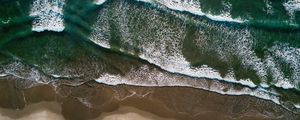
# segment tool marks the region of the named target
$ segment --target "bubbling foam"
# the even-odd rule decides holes
[[[283,3],[283,5],[285,8],[289,13],[292,18],[296,17],[295,16],[295,12],[300,11],[300,0],[290,0],[287,2]]]
[[[132,69],[126,74],[124,76],[105,73],[95,80],[95,81],[99,83],[103,83],[109,85],[118,85],[123,84],[139,86],[174,86],[189,87],[198,88],[223,94],[228,95],[249,95],[268,100],[270,100],[278,104],[280,104],[279,98],[277,97],[276,92],[272,91],[267,91],[261,88],[257,88],[253,89],[247,87],[241,88],[243,89],[237,88],[232,84],[228,83],[223,83],[218,81],[214,81],[203,79],[195,80],[195,78],[184,77],[179,75],[171,74],[164,72],[162,72],[156,69],[151,69],[147,66],[143,66],[137,69]]]
[[[100,5],[106,2],[108,0],[96,0],[94,1],[96,5]]]
[[[32,24],[32,31],[41,32],[46,30],[47,31],[51,31],[60,32],[64,30],[65,26],[64,27],[63,14],[63,9],[65,2],[65,0],[50,0],[52,1],[46,0],[35,0],[30,11],[30,16],[35,17]]]
[[[128,9],[136,9],[135,7],[131,8],[125,3],[120,3],[119,7],[113,8],[113,11],[116,11],[115,14],[110,14],[111,16],[109,18],[108,9],[104,9],[99,12],[98,20],[93,27],[93,31],[90,36],[90,39],[95,43],[103,47],[107,48],[111,48],[109,41],[110,40],[112,31],[108,23],[110,21],[117,25],[120,33],[120,51],[127,52],[131,54],[135,52],[127,46],[134,46],[140,50],[138,54],[139,58],[146,60],[151,63],[156,65],[167,71],[174,73],[178,73],[190,76],[197,77],[203,77],[211,79],[216,79],[228,81],[238,83],[253,87],[257,87],[251,80],[247,79],[244,80],[242,79],[238,81],[234,79],[226,79],[222,78],[219,72],[211,67],[207,65],[203,65],[199,67],[192,67],[188,61],[187,61],[182,52],[183,47],[183,43],[186,33],[187,29],[185,24],[179,23],[175,23],[172,27],[166,18],[160,15],[156,12],[152,13],[148,11],[143,9],[140,11],[131,11]],[[132,23],[131,19],[149,20],[145,26],[147,29],[140,28],[137,32],[133,29],[140,27],[140,23],[130,24]],[[138,18],[129,15],[138,14]],[[142,11],[148,14],[139,14]],[[138,40],[139,42],[135,41]]]
[[[233,22],[242,23],[246,21],[238,18],[234,19],[233,19],[229,13],[230,12],[223,11],[223,13],[219,15],[215,15],[204,13],[201,9],[200,2],[195,0],[136,0],[139,1],[150,3],[156,5],[160,5],[168,8],[174,10],[179,11],[183,11],[191,13],[197,15],[201,16],[205,16],[209,18],[210,19],[217,21],[222,21]],[[230,4],[223,3],[224,6],[230,9]]]

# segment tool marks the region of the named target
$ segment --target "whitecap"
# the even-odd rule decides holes
[[[52,1],[46,0],[35,0],[32,5],[32,7],[30,11],[30,16],[35,18],[34,19],[32,25],[32,31],[40,32],[47,31],[51,31],[60,32],[64,30],[65,26],[64,27],[63,14],[63,9],[65,2],[65,0],[50,0]]]
[[[299,109],[300,109],[300,104],[295,104],[294,106]]]
[[[96,5],[101,5],[107,1],[108,0],[96,0],[94,1]]]
[[[286,10],[287,12],[288,10],[288,12],[293,19],[295,16],[295,12],[300,11],[300,0],[290,0],[287,2],[283,3],[283,5]]]
[[[161,5],[173,10],[179,11],[183,11],[191,13],[196,15],[203,16],[204,16],[210,19],[217,21],[223,21],[241,23],[245,22],[247,20],[243,20],[239,18],[237,18],[233,19],[228,13],[223,13],[219,15],[214,15],[206,13],[204,13],[201,9],[200,3],[192,0],[136,0],[139,1],[150,3],[156,5]],[[227,5],[226,7],[228,7]]]
[[[128,73],[123,76],[117,74],[117,75],[106,73],[102,74],[98,79],[95,79],[96,82],[114,86],[122,84],[138,86],[154,86],[158,87],[169,86],[174,86],[189,87],[202,89],[226,95],[249,95],[268,100],[270,100],[277,104],[281,104],[280,103],[279,97],[278,97],[276,92],[274,92],[268,91],[262,88],[256,88],[250,89],[252,88],[245,87],[241,89],[236,89],[234,85],[229,83],[224,83],[217,81],[212,81],[204,79],[197,78],[195,78],[200,80],[194,80],[194,78],[184,77],[179,75],[171,74],[164,72],[162,72],[156,69],[151,69],[147,66],[143,66],[137,69],[131,69]]]
[[[172,23],[171,27],[168,19],[162,16],[156,10],[150,11],[145,8],[139,8],[135,11],[136,8],[123,3],[117,3],[117,8],[111,8],[115,11],[113,14],[109,14],[109,8],[100,10],[97,22],[93,25],[93,30],[90,36],[90,40],[102,47],[110,49],[110,41],[111,33],[109,23],[110,20],[119,27],[120,34],[120,52],[127,53],[137,56],[141,59],[145,60],[168,72],[199,78],[203,78],[213,80],[217,80],[240,84],[246,86],[253,88],[258,87],[268,88],[272,85],[286,89],[290,89],[295,88],[299,81],[298,76],[300,76],[298,69],[300,61],[297,57],[299,58],[299,49],[293,48],[287,45],[282,48],[274,46],[267,50],[271,54],[267,54],[262,58],[258,57],[253,49],[256,41],[254,37],[249,29],[232,29],[225,26],[211,24],[194,20],[196,24],[203,27],[196,32],[198,38],[195,38],[195,43],[198,48],[213,49],[219,59],[226,63],[228,62],[227,59],[231,59],[232,56],[237,56],[242,65],[239,67],[244,67],[253,70],[261,82],[258,86],[252,80],[248,78],[237,80],[233,71],[234,70],[227,71],[226,77],[222,77],[219,71],[211,66],[203,64],[202,66],[192,66],[183,53],[183,43],[187,30],[186,24],[181,21]],[[284,61],[292,65],[294,73],[292,76],[292,80],[286,77],[276,61],[275,58],[284,58]],[[138,20],[142,21],[149,20],[144,28],[137,24],[140,23],[131,24],[130,18],[132,14],[138,14],[139,17],[133,16]],[[212,41],[209,37],[210,33],[206,31],[215,31],[214,36],[221,36]],[[139,50],[138,53],[133,52],[127,48],[133,46]],[[272,77],[272,81],[268,84],[269,73]],[[179,14],[174,12],[169,12],[172,14]],[[138,27],[138,31],[134,30]]]
[[[2,73],[1,72],[0,77],[4,77],[9,75],[8,74]]]

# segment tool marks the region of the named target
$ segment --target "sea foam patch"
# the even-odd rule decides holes
[[[299,48],[292,48],[287,45],[282,48],[276,47],[266,50],[268,51],[264,58],[258,57],[254,50],[257,39],[249,29],[236,29],[220,25],[216,25],[196,20],[189,20],[197,24],[197,29],[193,31],[195,35],[194,42],[198,51],[216,54],[217,59],[227,64],[232,64],[232,58],[240,60],[240,67],[250,70],[251,74],[258,76],[250,78],[243,77],[237,78],[235,76],[241,76],[240,69],[234,70],[232,66],[226,66],[228,71],[222,71],[209,63],[201,63],[201,65],[195,66],[191,65],[191,59],[199,59],[207,57],[197,53],[200,57],[190,58],[183,52],[185,39],[190,31],[183,19],[184,15],[170,10],[164,9],[180,19],[170,19],[158,11],[135,7],[123,2],[114,4],[111,8],[104,8],[99,12],[98,21],[94,24],[93,31],[90,36],[90,40],[102,47],[110,48],[112,33],[117,33],[118,39],[118,44],[116,48],[123,53],[129,53],[135,55],[141,59],[145,60],[168,72],[204,79],[216,80],[236,83],[253,88],[259,87],[268,88],[272,85],[286,89],[294,89],[299,82],[297,78],[299,75]],[[293,74],[290,79],[287,77],[277,61],[276,58],[281,58],[287,63],[291,65]],[[138,49],[138,53],[131,53],[130,48]],[[113,77],[106,75],[104,76],[111,78],[120,79],[120,76]],[[229,8],[232,6],[228,3],[222,3]],[[117,26],[112,29],[109,23]],[[227,76],[221,76],[221,72]],[[272,77],[270,82],[268,77]],[[127,84],[125,79],[123,83]],[[116,85],[116,83],[110,82],[112,84]]]
[[[277,60],[284,62],[280,64],[286,64],[287,67],[282,69],[289,69],[288,73],[284,76],[289,78],[290,79],[283,82],[286,84],[283,84],[285,88],[297,88],[296,86],[300,83],[299,78],[300,80],[300,52],[296,49],[298,48],[291,47],[287,45],[281,44],[280,45],[276,45],[271,48],[272,53],[273,51],[274,57],[275,58],[279,59]],[[282,84],[282,81],[278,81],[281,82]]]
[[[3,73],[0,73],[0,77],[4,77],[9,76],[17,78],[21,80],[29,80],[25,82],[31,83],[30,84],[29,86],[25,86],[29,88],[36,85],[37,84],[47,84],[50,82],[50,78],[49,80],[46,75],[45,75],[39,70],[38,69],[25,64],[19,61],[14,61],[7,64],[1,65],[0,64],[0,69],[4,70],[3,71]],[[2,75],[4,76],[1,76]]]
[[[221,94],[230,95],[249,95],[268,100],[270,100],[277,104],[281,104],[279,98],[276,94],[276,92],[268,91],[261,88],[254,88],[252,89],[248,87],[245,87],[241,89],[230,83],[225,83],[217,81],[212,81],[204,79],[194,80],[195,78],[184,77],[179,75],[171,74],[157,70],[158,69],[151,69],[147,66],[143,66],[137,69],[131,69],[128,73],[123,76],[117,74],[115,75],[106,73],[102,74],[99,78],[95,80],[96,82],[105,84],[110,85],[118,85],[123,84],[139,86],[174,86],[189,87],[198,88],[214,92]]]
[[[294,106],[299,109],[300,109],[300,104],[295,104]]]
[[[64,30],[65,26],[64,27],[63,14],[63,9],[65,2],[65,0],[35,0],[32,5],[32,7],[30,11],[30,16],[34,17],[34,19],[32,25],[32,31],[41,32],[46,30],[47,31],[51,31],[60,32]]]
[[[199,67],[195,67],[191,66],[184,56],[182,52],[183,46],[182,42],[184,41],[186,30],[186,25],[178,23],[177,27],[173,26],[170,26],[167,20],[161,16],[156,13],[147,15],[145,14],[134,19],[140,19],[141,22],[145,19],[152,22],[147,22],[147,28],[145,29],[141,28],[137,31],[133,32],[133,28],[139,27],[139,22],[133,25],[131,20],[132,20],[128,14],[134,14],[134,11],[129,11],[127,6],[121,3],[119,7],[112,9],[117,12],[114,14],[109,14],[108,9],[103,9],[99,13],[98,19],[96,23],[93,27],[93,30],[90,36],[90,40],[99,45],[105,48],[111,48],[109,40],[110,40],[112,31],[109,25],[109,21],[114,24],[118,25],[118,31],[120,31],[120,48],[121,52],[131,52],[128,50],[128,46],[133,46],[140,50],[138,57],[158,66],[163,69],[169,72],[182,74],[194,77],[223,80],[241,84],[252,87],[257,87],[251,80],[247,79],[236,80],[232,78],[228,79],[224,79],[218,71],[211,67],[205,64]],[[137,11],[139,13],[143,11],[147,14],[147,10]]]
[[[210,13],[204,13],[201,9],[200,3],[199,1],[189,0],[136,0],[139,1],[150,3],[157,5],[161,5],[173,10],[179,11],[183,11],[191,13],[197,15],[201,16],[205,16],[210,19],[217,21],[224,21],[242,23],[246,21],[239,19],[241,18],[235,18],[237,19],[232,18],[229,12],[222,11],[222,14],[218,15],[208,14]],[[225,3],[224,6],[228,8],[229,6],[230,8],[230,4]]]
[[[295,12],[300,11],[300,0],[290,0],[287,2],[283,3],[283,5],[285,8],[289,13],[292,18],[296,17],[295,16]]]
[[[1,72],[0,77],[4,77],[9,75],[7,74],[2,73],[4,74],[2,74]]]
[[[108,0],[96,0],[94,1],[96,5],[100,5],[107,1]]]
[[[109,29],[110,29],[109,26],[109,20],[108,16],[107,11],[105,8],[103,12],[99,12],[98,21],[97,19],[96,25],[95,23],[92,27],[93,29],[89,37],[89,39],[93,41],[95,43],[99,45],[100,45],[105,48],[109,48],[111,47],[109,43],[109,38],[111,37]]]

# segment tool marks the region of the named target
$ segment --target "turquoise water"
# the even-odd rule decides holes
[[[144,65],[153,66],[164,72],[179,75],[184,77],[203,78],[213,81],[220,81],[255,90],[267,91],[266,93],[278,97],[279,103],[287,106],[292,110],[299,104],[300,74],[300,33],[299,29],[300,17],[300,2],[296,0],[275,1],[271,0],[165,0],[142,1],[130,0],[108,0],[98,6],[95,1],[59,0],[46,1],[42,0],[18,0],[12,1],[2,0],[0,7],[0,63],[6,65],[13,61],[20,61],[33,67],[52,77],[62,76],[66,77],[73,76],[79,76],[83,81],[96,79],[102,75],[107,73],[115,75],[124,76],[128,75],[132,69],[137,69]],[[14,75],[18,69],[9,70],[1,65],[0,74]],[[143,77],[139,76],[141,81],[143,81]],[[127,84],[136,84],[131,82]],[[276,102],[277,98],[272,100]]]

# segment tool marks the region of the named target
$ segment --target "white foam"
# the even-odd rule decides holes
[[[57,78],[62,77],[60,75],[52,74],[53,77]]]
[[[150,3],[154,2],[151,0],[135,0],[138,1]]]
[[[182,43],[181,43],[185,37],[185,30],[186,28],[181,26],[177,29],[171,28],[168,25],[161,22],[157,22],[160,24],[160,28],[156,28],[158,32],[154,34],[157,35],[153,38],[148,38],[142,37],[141,41],[144,44],[138,47],[144,50],[143,51],[139,56],[142,59],[146,60],[151,63],[156,65],[169,72],[182,74],[194,77],[214,79],[222,80],[230,82],[237,83],[248,86],[252,87],[256,87],[256,85],[249,79],[245,79],[237,80],[232,78],[228,79],[222,78],[219,72],[213,68],[210,67],[206,65],[202,65],[201,67],[192,67],[189,62],[185,59],[181,50],[183,49]],[[154,26],[158,24],[154,22]],[[153,41],[148,41],[150,39]],[[202,39],[204,38],[200,38],[198,39]],[[243,40],[239,40],[237,41],[241,41]]]
[[[126,83],[126,79],[125,81],[121,76],[117,75],[104,74],[102,75],[97,79],[96,78],[96,82],[101,83],[106,83],[110,85],[126,84],[124,83]]]
[[[130,50],[124,49],[127,45],[134,46],[143,51],[139,52],[139,58],[146,60],[151,63],[156,65],[167,71],[174,73],[178,73],[194,77],[200,77],[212,79],[217,79],[237,83],[248,86],[253,87],[257,87],[252,81],[248,79],[242,80],[236,80],[232,78],[228,79],[223,79],[218,71],[206,65],[199,67],[192,67],[188,61],[184,58],[182,51],[182,42],[185,37],[185,26],[173,27],[169,25],[167,20],[156,14],[149,15],[145,16],[147,20],[152,21],[147,23],[149,27],[147,30],[142,31],[142,29],[136,33],[131,33],[129,28],[130,22],[127,14],[134,11],[128,11],[128,6],[124,6],[122,3],[118,8],[116,13],[108,15],[108,10],[104,9],[99,13],[98,20],[93,27],[94,28],[89,38],[95,43],[105,48],[110,48],[109,42],[110,36],[110,30],[108,21],[112,19],[107,17],[112,16],[114,19],[114,23],[118,25],[121,35],[120,39],[121,44],[125,44],[125,46],[121,46],[120,50],[131,53]],[[140,43],[135,43],[136,39],[138,39]],[[148,32],[152,31],[153,33]]]
[[[291,88],[297,88],[297,86],[300,82],[300,51],[293,47],[291,47],[285,44],[278,44],[280,45],[276,45],[271,48],[270,51],[273,52],[274,58],[280,59],[284,62],[285,62],[284,64],[289,64],[289,68],[287,69],[290,69],[291,75],[289,79],[287,77],[289,76],[286,76],[282,75],[284,79],[278,80],[276,84],[275,85],[286,89]],[[284,63],[280,63],[282,64]]]
[[[61,75],[55,74],[51,74],[52,77],[57,78],[77,78],[82,76],[80,75]]]
[[[266,59],[265,58],[265,63],[266,65],[270,70],[272,77],[272,82],[274,85],[274,82],[276,87],[281,87],[286,89],[290,87],[287,87],[290,86],[290,85],[287,86],[287,83],[288,82],[283,82],[283,83],[280,81],[288,81],[288,79],[284,77],[284,73],[279,69],[275,63],[275,61],[273,57],[269,55],[268,55]]]
[[[280,87],[284,89],[291,89],[296,87],[289,82],[290,81],[284,80],[279,80],[275,85],[276,87]]]
[[[230,60],[232,56],[237,56],[239,60],[241,60],[242,67],[255,71],[261,82],[259,86],[255,85],[250,79],[246,79],[236,80],[233,70],[228,71],[227,75],[223,78],[220,74],[219,71],[207,65],[203,65],[200,67],[192,67],[182,52],[183,48],[183,42],[186,37],[187,28],[185,23],[175,22],[170,23],[167,17],[162,16],[156,11],[150,11],[141,7],[135,11],[131,10],[129,5],[122,3],[118,3],[115,8],[111,8],[116,12],[110,15],[107,9],[103,9],[99,12],[98,21],[93,27],[94,28],[90,38],[93,42],[105,48],[110,48],[109,41],[111,37],[110,32],[109,19],[117,25],[120,32],[120,52],[124,52],[136,55],[127,48],[133,46],[141,51],[137,53],[140,58],[149,62],[169,72],[181,74],[193,77],[211,79],[215,79],[239,84],[251,87],[260,87],[267,88],[271,85],[268,83],[269,71],[273,79],[272,79],[271,84],[285,89],[295,88],[299,81],[299,79],[295,79],[300,75],[298,70],[300,61],[299,62],[295,59],[300,56],[294,52],[300,50],[293,47],[293,55],[285,54],[287,55],[277,55],[276,50],[281,52],[290,50],[282,50],[278,48],[268,49],[268,53],[263,59],[257,56],[254,50],[255,38],[248,29],[232,29],[224,26],[191,20],[201,27],[195,33],[200,38],[196,38],[195,42],[198,48],[212,50],[212,53],[217,53],[217,59],[221,60],[226,63]],[[285,61],[293,65],[293,71],[296,71],[293,75],[293,80],[288,79],[284,74],[275,59],[277,57],[283,58],[287,56],[292,56],[293,60],[288,57]],[[134,16],[140,21],[146,21],[145,28],[141,27],[140,23],[130,24],[134,21],[130,21],[133,16],[130,14],[138,14],[139,17]],[[189,2],[182,2],[183,6],[192,4],[193,5],[197,5]],[[231,5],[227,3],[222,3],[229,9]],[[292,49],[290,46],[284,46],[285,49]],[[151,1],[158,5],[160,1]],[[214,31],[213,36],[207,31]],[[231,11],[224,9],[225,13]],[[169,12],[172,14],[179,14],[174,12]],[[214,36],[221,36],[213,39]],[[181,2],[173,4],[181,4]],[[138,31],[135,30],[139,27]],[[180,18],[185,16],[179,16]]]
[[[239,19],[232,19],[230,15],[225,13],[223,14],[217,15],[207,14],[203,12],[202,13],[201,7],[199,2],[195,2],[194,0],[136,0],[139,1],[156,4],[162,5],[170,9],[178,11],[184,11],[197,15],[201,16],[205,16],[209,18],[210,19],[217,21],[224,21],[233,22],[242,23],[246,21]]]
[[[155,39],[158,41],[151,41],[151,43],[146,39],[142,39],[145,44],[139,47],[143,49],[144,50],[139,57],[150,62],[151,63],[156,65],[167,71],[174,73],[178,73],[194,77],[202,77],[211,79],[215,79],[227,81],[229,82],[240,83],[240,84],[252,87],[256,87],[256,86],[252,81],[248,79],[244,80],[242,79],[238,81],[235,79],[231,79],[233,78],[228,79],[222,78],[219,72],[213,68],[207,65],[203,65],[200,67],[192,67],[188,61],[187,61],[183,55],[182,50],[183,49],[182,42],[186,36],[185,35],[186,28],[184,26],[180,26],[174,30],[174,26],[172,29],[168,24],[169,23],[163,23],[159,21],[156,23],[154,22],[154,25],[160,24],[159,28],[157,31]],[[200,38],[198,39],[202,39],[204,38]],[[204,43],[199,43],[202,44]]]
[[[30,11],[30,15],[31,17],[35,17],[32,24],[32,31],[40,32],[45,31],[51,31],[60,32],[64,30],[65,26],[64,27],[63,14],[63,9],[65,2],[65,0],[50,0],[52,1],[46,0],[35,0]]]
[[[287,2],[283,3],[283,5],[285,8],[289,13],[292,18],[296,17],[295,16],[295,12],[300,11],[300,0],[290,0]]]
[[[114,75],[106,73],[101,75],[98,79],[96,79],[97,82],[109,85],[116,85],[123,84],[139,86],[176,86],[189,87],[198,88],[223,94],[230,95],[249,95],[268,100],[270,100],[277,104],[280,104],[279,97],[278,99],[277,94],[263,89],[262,88],[258,88],[252,89],[245,87],[241,89],[235,89],[233,84],[222,83],[217,81],[212,81],[204,79],[194,80],[194,78],[190,78],[179,76],[181,75],[176,75],[158,71],[157,69],[150,69],[146,66],[143,66],[138,69],[131,69],[128,73],[123,76],[118,75]]]
[[[4,73],[1,74],[11,75],[12,76],[20,79],[33,81],[33,82],[41,84],[47,84],[49,83],[49,79],[47,79],[45,75],[41,74],[41,73],[38,69],[34,68],[33,68],[22,63],[18,61],[16,61],[11,63],[10,63],[6,65],[1,65],[0,68],[2,68],[4,72]],[[36,84],[32,84],[33,87]],[[32,85],[27,86],[30,88],[31,86]]]
[[[107,1],[108,0],[95,0],[95,4],[98,5],[102,5],[103,3]]]
[[[220,73],[217,72],[217,70],[215,70],[212,68],[205,65],[199,68],[191,68],[189,64],[183,64],[179,62],[181,61],[177,61],[178,63],[173,65],[171,64],[168,65],[168,67],[165,67],[165,65],[162,65],[158,63],[155,63],[153,59],[144,57],[145,56],[138,56],[141,58],[148,61],[149,62],[156,65],[169,72],[174,73],[178,73],[186,75],[193,77],[205,78],[212,79],[216,79],[225,81],[235,83],[237,83],[251,87],[255,87],[258,85],[256,85],[249,79],[241,79],[237,81],[236,79],[232,78],[227,79],[221,77]],[[181,66],[177,66],[181,64],[183,65]]]
[[[4,77],[9,75],[8,74],[2,73],[1,72],[0,77]]]
[[[260,86],[266,88],[270,86],[267,81],[268,71],[270,70],[272,78],[272,82],[275,86],[280,87],[286,89],[290,89],[295,88],[299,81],[299,77],[300,73],[299,72],[300,66],[299,62],[300,56],[299,50],[296,49],[287,45],[276,45],[267,50],[268,52],[273,54],[268,54],[264,57],[267,59],[262,59],[257,56],[253,49],[255,44],[252,36],[248,30],[241,30],[237,31],[233,30],[228,30],[227,28],[219,27],[215,31],[222,33],[226,33],[224,36],[221,34],[223,38],[221,43],[213,44],[208,45],[211,47],[216,45],[217,47],[212,47],[219,53],[222,60],[226,60],[229,55],[226,53],[233,53],[237,55],[242,61],[243,65],[253,69],[259,77],[261,81]],[[293,72],[293,78],[289,79],[285,76],[278,64],[274,60],[278,58],[285,59],[286,63],[291,64]],[[220,48],[218,48],[219,44],[225,45]],[[199,38],[199,41],[203,41],[203,37]],[[236,36],[237,38],[233,37],[233,38],[229,36]],[[203,44],[203,42],[199,42],[199,44]],[[199,45],[199,48],[204,47]],[[215,35],[219,37],[219,34]],[[227,81],[229,79],[224,79]],[[213,40],[216,41],[218,40]]]
[[[300,104],[295,104],[294,106],[298,109],[300,109]]]
[[[237,35],[238,37],[233,44],[234,47],[235,45],[235,52],[238,56],[238,58],[242,60],[242,64],[247,67],[249,67],[256,71],[256,73],[259,77],[262,82],[266,82],[267,77],[266,79],[267,74],[265,66],[262,59],[259,58],[256,54],[253,49],[253,39],[251,34],[248,30],[245,30],[241,31],[237,31],[232,35]],[[239,32],[241,33],[236,33],[237,32]]]
[[[109,26],[109,22],[108,18],[107,11],[105,8],[102,12],[100,12],[98,17],[97,20],[96,25],[95,23],[92,27],[93,29],[89,37],[89,39],[93,41],[95,43],[105,48],[110,48],[109,39],[111,35],[110,36]]]
[[[269,88],[271,86],[265,83],[260,83],[260,86],[264,88]]]

